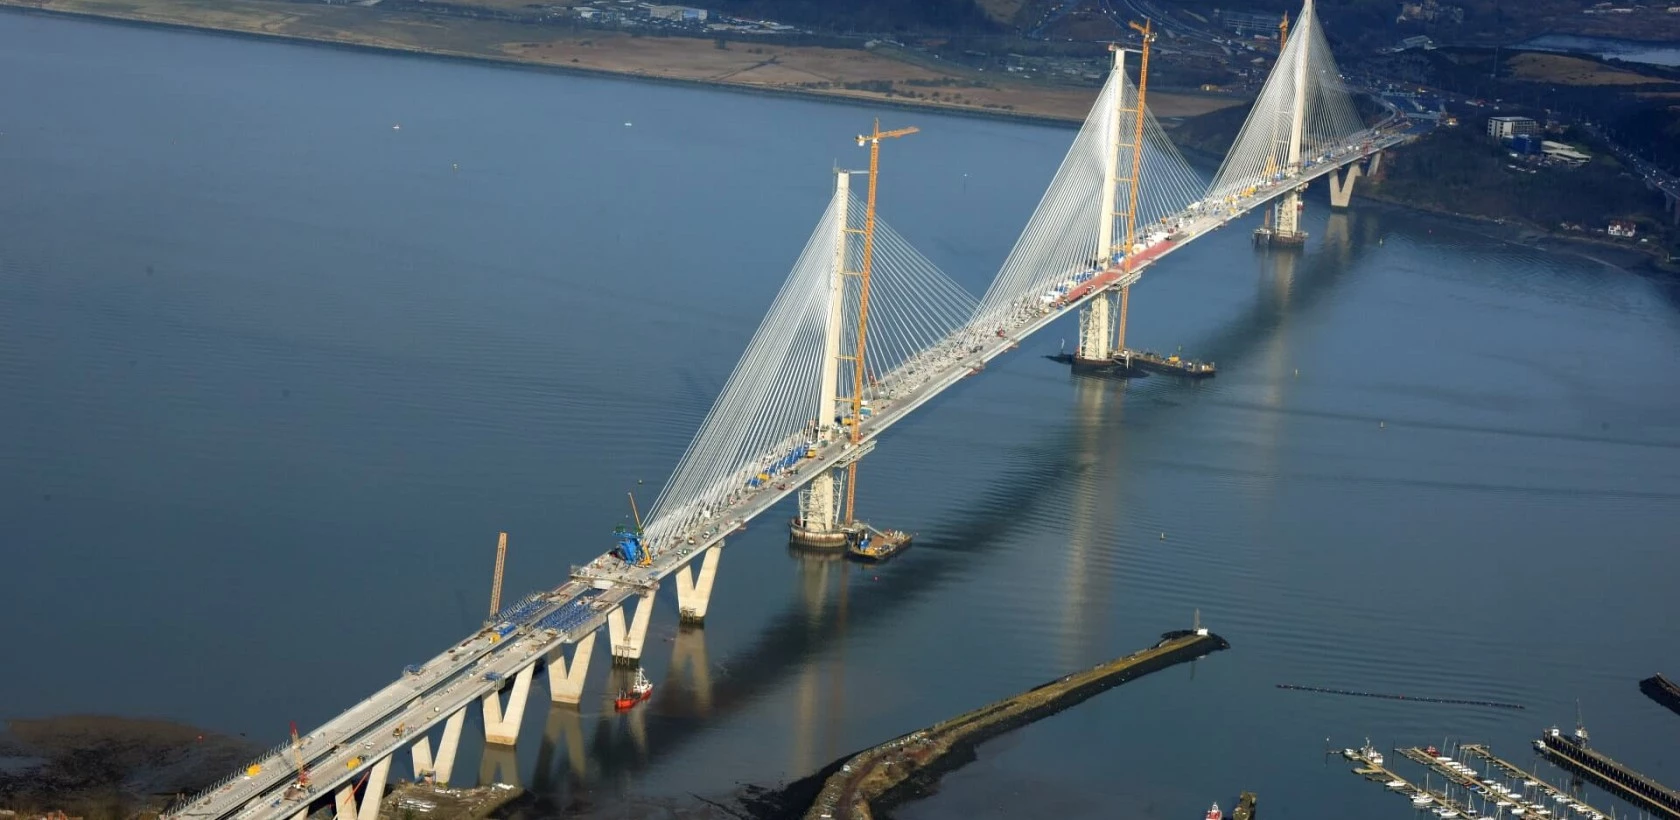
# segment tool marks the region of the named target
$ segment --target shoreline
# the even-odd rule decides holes
[[[1425,215],[1473,222],[1472,230],[1488,237],[1547,252],[1568,253],[1597,263],[1630,271],[1673,275],[1680,272],[1680,265],[1668,261],[1660,248],[1646,248],[1580,234],[1560,232],[1529,223],[1454,211],[1436,206],[1415,203],[1371,192],[1361,192],[1356,189],[1354,199]],[[1626,264],[1622,261],[1602,259],[1587,252],[1593,248],[1608,250],[1627,257],[1627,261],[1638,260],[1639,264]]]
[[[78,9],[50,8],[17,0],[0,0],[0,12],[118,25],[207,34],[278,43],[426,59],[436,59],[546,73],[659,84],[740,93],[853,104],[1063,128],[1078,128],[1084,118],[888,97],[876,93],[735,82],[694,77],[665,76],[577,65],[559,64],[515,57],[431,47],[372,42],[362,39],[330,39],[288,33]]]

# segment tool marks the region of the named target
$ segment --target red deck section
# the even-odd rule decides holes
[[[1104,270],[1089,280],[1076,286],[1054,303],[1058,306],[1065,306],[1076,302],[1091,293],[1106,287],[1120,280],[1126,273],[1119,267]],[[1134,255],[1132,265],[1134,269],[1160,255],[1176,244],[1170,240],[1164,240]]]

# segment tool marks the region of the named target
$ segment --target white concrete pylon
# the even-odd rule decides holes
[[[355,793],[357,784],[355,779],[339,788],[335,795],[336,820],[377,820],[392,760],[391,756],[387,755],[372,766],[367,775],[366,786],[359,803]]]
[[[837,170],[835,192],[832,207],[835,213],[835,256],[827,281],[827,307],[817,404],[816,426],[832,439],[837,439],[846,432],[836,424],[835,417],[839,415],[842,397],[840,390],[839,371],[841,361],[847,269],[851,234],[848,220],[849,172]],[[806,491],[800,493],[800,517],[806,530],[829,533],[837,526],[839,518],[835,478],[826,471],[816,477]]]
[[[309,813],[309,807],[306,805],[300,809],[298,813],[292,817],[292,820],[307,820]]]
[[[1119,77],[1113,108],[1103,114],[1102,157],[1102,185],[1099,199],[1098,250],[1100,257],[1096,262],[1099,269],[1106,269],[1112,265],[1117,248],[1114,234],[1119,180],[1119,155],[1123,114],[1126,105],[1124,74],[1125,70],[1124,49],[1116,49],[1113,53],[1112,74]],[[1080,336],[1076,357],[1086,361],[1107,361],[1113,354],[1113,300],[1104,293],[1089,301],[1080,313]]]
[[[609,636],[614,664],[633,666],[639,663],[653,608],[652,593],[644,593],[638,602],[634,599],[628,599],[610,613],[608,619]],[[627,626],[625,617],[625,610],[633,606]]]
[[[418,779],[430,774],[436,784],[443,785],[449,784],[458,750],[460,738],[463,730],[467,707],[463,706],[446,720],[438,752],[434,760],[429,737],[422,735],[414,744],[411,750],[414,774]]]
[[[500,692],[495,690],[486,693],[481,699],[486,743],[507,746],[516,745],[530,687],[535,671],[534,662],[519,670],[514,679],[505,712],[502,705]]]
[[[551,703],[579,704],[598,631],[593,630],[582,636],[574,646],[572,659],[568,665],[564,655],[564,647],[556,648],[547,663]]]
[[[700,561],[700,566],[696,576],[692,561],[677,571],[675,579],[680,621],[684,623],[698,624],[703,622],[707,611],[721,554],[722,541],[704,551]]]

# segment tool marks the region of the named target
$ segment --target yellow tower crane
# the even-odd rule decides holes
[[[1136,243],[1136,217],[1145,129],[1147,82],[1151,47],[1156,38],[1151,22],[1147,17],[1142,25],[1131,21],[1128,26],[1139,33],[1141,41],[1141,56],[1136,98],[1133,112],[1135,121],[1132,148],[1132,160],[1127,207],[1123,272],[1129,274],[1132,268],[1133,250]],[[1129,284],[1122,286],[1120,293],[1119,320],[1117,324],[1115,352],[1124,356],[1129,304]]]
[[[293,755],[297,771],[296,780],[296,785],[305,787],[309,785],[309,774],[301,750],[301,745],[295,721],[290,724],[290,731]]]
[[[883,132],[876,118],[872,134],[856,136],[858,147],[868,146],[870,150],[862,262],[861,267],[855,356],[849,357],[853,365],[853,385],[851,427],[851,440],[854,445],[861,442],[861,418],[870,287],[880,147],[880,140],[898,138],[919,132],[918,127],[910,127]],[[849,527],[854,521],[855,488],[858,464],[855,459],[847,467],[845,522]]]
[[[493,585],[489,610],[489,617],[494,618],[499,611],[503,582],[508,536],[507,532],[500,532],[499,537],[493,576]]]

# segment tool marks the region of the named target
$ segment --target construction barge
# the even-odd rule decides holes
[[[1639,684],[1640,690],[1652,700],[1679,714],[1680,714],[1680,687],[1661,674],[1656,674],[1649,678],[1641,680]]]
[[[826,781],[805,816],[809,820],[868,820],[874,807],[894,805],[922,795],[945,774],[976,758],[975,748],[986,740],[1061,711],[1106,690],[1143,675],[1229,648],[1228,641],[1198,625],[1194,629],[1166,632],[1154,646],[1059,679],[882,744],[851,757]]]
[[[1534,740],[1534,747],[1549,760],[1560,767],[1580,774],[1647,811],[1654,817],[1680,820],[1680,793],[1663,785],[1588,747],[1588,737],[1584,727],[1579,727],[1571,736],[1554,727],[1545,731],[1540,739]]]
[[[1054,361],[1073,366],[1076,370],[1101,372],[1116,375],[1147,375],[1153,373],[1199,379],[1212,377],[1218,373],[1215,363],[1186,359],[1177,354],[1166,356],[1147,350],[1124,349],[1109,359],[1099,361],[1078,358],[1076,354],[1064,352],[1048,357]]]

